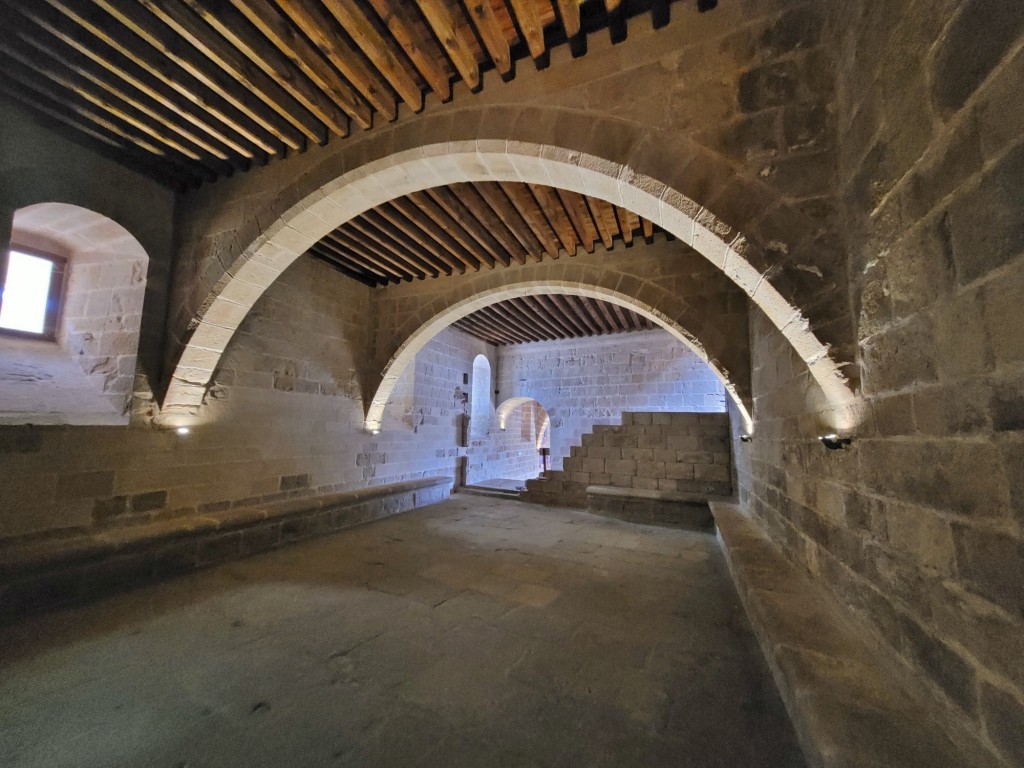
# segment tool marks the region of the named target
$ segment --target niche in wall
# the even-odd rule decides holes
[[[487,435],[490,429],[491,411],[491,367],[487,358],[482,354],[476,356],[473,362],[470,403],[470,436],[479,437]]]
[[[109,425],[128,424],[149,258],[140,244],[126,229],[107,217],[84,208],[62,203],[41,203],[16,210],[12,225],[11,247],[43,252],[66,259],[63,297],[53,340],[0,336],[0,424],[96,424]]]

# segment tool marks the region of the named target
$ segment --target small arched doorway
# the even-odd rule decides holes
[[[526,480],[538,477],[544,468],[544,450],[550,450],[550,419],[547,409],[533,398],[517,397],[504,401],[495,411],[496,429],[492,429],[486,440],[477,441],[470,449],[470,458],[467,484],[508,489],[514,489],[523,486]]]

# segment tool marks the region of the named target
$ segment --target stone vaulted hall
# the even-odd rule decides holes
[[[0,765],[4,768],[490,768],[1014,768],[1024,763],[1024,1],[996,0],[0,0]]]

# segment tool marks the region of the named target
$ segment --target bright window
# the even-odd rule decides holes
[[[64,261],[60,258],[43,254],[34,254],[16,250],[7,252],[2,268],[2,290],[0,294],[0,330],[26,335],[54,338],[61,291],[63,283]]]

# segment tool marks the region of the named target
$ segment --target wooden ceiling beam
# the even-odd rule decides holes
[[[590,335],[589,331],[572,312],[567,310],[556,298],[555,294],[548,294],[543,296],[543,300],[553,315],[557,316],[561,322],[574,330],[576,336],[581,337]]]
[[[542,334],[544,323],[527,315],[519,299],[511,299],[491,305],[487,308],[497,314],[505,324],[518,331],[529,339],[534,340]]]
[[[529,336],[519,331],[515,331],[504,325],[488,312],[492,307],[487,307],[473,313],[462,320],[474,325],[491,340],[501,339],[503,343],[523,343],[531,340]]]
[[[364,262],[369,265],[373,265],[391,277],[395,277],[401,280],[410,281],[416,277],[414,273],[394,263],[391,259],[378,257],[374,252],[363,247],[361,243],[341,230],[336,229],[324,237],[324,241],[332,243],[343,251],[350,254],[354,262],[358,264]]]
[[[351,269],[370,275],[384,283],[400,282],[401,278],[396,274],[371,264],[362,262],[344,246],[327,237],[315,244],[319,250],[332,256],[336,261],[347,265]]]
[[[78,17],[87,20],[94,29],[103,33],[109,41],[118,41],[130,48],[129,36],[135,36],[160,54],[155,57],[150,54],[145,63],[171,85],[183,87],[185,81],[194,81],[210,92],[204,96],[204,106],[218,105],[223,117],[238,131],[269,153],[281,155],[285,146],[297,151],[304,146],[304,135],[290,124],[275,116],[270,108],[253,92],[237,86],[237,82],[218,68],[202,63],[202,56],[190,45],[138,5],[121,3],[108,0],[72,0]],[[46,0],[61,8],[67,8],[69,0]]]
[[[346,223],[342,228],[349,237],[358,242],[365,248],[383,258],[387,258],[393,263],[411,272],[419,279],[424,279],[428,274],[432,277],[438,277],[440,273],[437,269],[429,265],[422,264],[418,259],[401,249],[395,248],[384,241],[375,233],[372,227],[359,217]]]
[[[264,0],[229,0],[239,12],[269,40],[283,55],[321,90],[333,99],[348,116],[364,129],[372,127],[372,113],[369,104],[351,85],[344,81],[314,47],[296,29],[280,11]]]
[[[417,228],[405,220],[398,214],[392,214],[401,224],[392,223],[382,212],[382,206],[365,212],[359,217],[375,228],[382,236],[389,238],[410,253],[415,254],[420,260],[448,276],[452,275],[456,268],[441,256],[436,245],[431,242],[425,242],[428,238]],[[465,267],[459,264],[463,272]]]
[[[183,148],[187,148],[186,154],[195,153],[200,161],[221,175],[230,175],[236,167],[228,162],[230,155],[180,125],[181,115],[173,113],[147,98],[137,89],[120,87],[108,78],[96,73],[96,68],[91,60],[54,40],[44,40],[40,35],[40,28],[30,23],[16,25],[18,41],[8,41],[21,47],[21,52],[40,66],[47,58],[57,63],[52,72],[74,73],[81,89],[88,90],[98,98],[111,100],[112,107],[135,112],[144,120],[149,119],[155,131],[167,131],[168,142],[184,142]],[[99,92],[107,94],[104,98]],[[171,138],[174,133],[178,138]]]
[[[620,206],[612,206],[615,213],[621,235],[627,247],[632,246],[633,235],[633,231],[630,220],[628,211]]]
[[[483,230],[492,235],[500,244],[506,253],[519,264],[524,264],[528,255],[527,251],[492,208],[471,183],[457,183],[448,187],[462,203],[470,213],[482,226]]]
[[[424,215],[408,197],[394,199],[391,204],[449,253],[466,266],[478,272],[480,268],[480,263],[473,254],[467,251],[449,234],[442,229],[436,222]]]
[[[276,137],[271,139],[252,121],[250,117],[227,102],[172,61],[161,58],[151,61],[123,41],[127,37],[122,30],[115,34],[108,33],[104,28],[78,13],[71,7],[55,0],[45,0],[72,23],[71,37],[81,38],[83,29],[125,58],[154,81],[159,90],[170,89],[192,104],[200,111],[214,118],[255,149],[243,149],[250,158],[262,154],[277,154],[283,151],[285,145]],[[91,41],[86,46],[91,47],[96,44]]]
[[[506,267],[510,264],[511,258],[494,237],[472,214],[450,188],[442,186],[426,190],[426,194],[455,222],[471,236],[474,242],[464,243],[470,250],[478,250],[482,248],[490,257],[491,267],[496,262]]]
[[[553,187],[533,184],[528,184],[529,188],[551,227],[555,232],[562,247],[570,257],[576,254],[578,240],[572,223],[565,208]]]
[[[181,143],[165,131],[157,121],[148,117],[146,112],[135,108],[116,95],[96,93],[94,84],[49,55],[47,51],[36,50],[20,41],[9,40],[0,36],[0,50],[22,66],[23,80],[29,81],[59,103],[67,97],[60,89],[71,92],[79,104],[86,103],[106,114],[109,119],[136,129],[155,143],[162,153],[171,152],[182,165],[193,165],[192,172],[211,181],[220,173],[230,170],[230,166],[202,151]],[[58,89],[43,88],[39,76],[52,81]],[[9,74],[14,74],[15,66],[9,64]]]
[[[320,119],[294,96],[298,89],[292,84],[287,91],[273,75],[268,76],[261,63],[254,62],[237,47],[238,36],[234,34],[234,40],[226,39],[178,0],[136,0],[176,34],[172,39],[177,47],[182,48],[181,41],[185,41],[234,79],[239,84],[256,95],[283,120],[290,124],[308,140],[321,145],[326,141],[325,128]],[[274,52],[272,48],[264,46],[266,57],[272,57]],[[188,58],[183,49],[182,56]],[[288,143],[287,137],[281,136]]]
[[[397,107],[395,98],[388,88],[364,62],[362,56],[345,37],[335,31],[336,23],[328,16],[319,3],[302,0],[281,3],[281,8],[330,62],[386,120],[393,121],[397,116]]]
[[[571,39],[577,37],[581,31],[581,25],[579,4],[579,0],[557,0],[557,6],[567,38]]]
[[[614,246],[614,238],[617,233],[617,224],[613,225],[615,220],[613,211],[611,214],[611,224],[607,213],[611,206],[600,199],[587,196],[585,199],[604,246],[607,250],[611,250]]]
[[[504,78],[511,76],[512,66],[509,43],[501,23],[496,14],[490,0],[469,0],[466,4],[468,15],[474,23],[481,39],[498,72]]]
[[[468,37],[469,28],[459,23],[454,14],[461,6],[451,5],[444,0],[416,0],[417,5],[430,26],[445,52],[470,90],[476,90],[480,84],[480,67],[473,52],[473,47]]]
[[[392,48],[391,43],[380,34],[360,8],[351,0],[322,0],[327,9],[408,106],[416,113],[423,109],[423,94],[415,79],[400,56]]]
[[[211,139],[237,155],[241,159],[231,162],[236,168],[247,168],[250,160],[256,157],[260,149],[226,123],[218,123],[220,115],[213,111],[207,111],[202,100],[181,89],[173,87],[152,74],[141,57],[131,55],[115,43],[108,42],[103,33],[97,30],[92,39],[82,33],[83,28],[94,31],[78,24],[72,11],[65,12],[43,3],[26,4],[15,0],[0,0],[2,4],[30,20],[79,55],[93,63],[92,74],[106,72],[122,81],[170,112],[186,120],[187,124],[203,132]],[[24,30],[24,24],[18,21],[15,26]],[[89,72],[90,68],[78,67]]]
[[[519,343],[537,340],[538,336],[538,329],[530,326],[526,320],[517,315],[513,309],[508,306],[508,302],[503,302],[483,308],[480,313],[491,322],[501,331],[509,335]]]
[[[490,343],[505,345],[512,345],[531,342],[532,338],[526,337],[518,333],[513,333],[494,323],[493,318],[483,316],[487,311],[486,309],[473,314],[471,322],[476,322],[481,329],[483,338]]]
[[[88,99],[52,84],[48,86],[46,78],[40,78],[37,71],[14,60],[8,60],[5,64],[5,76],[50,103],[52,110],[74,113],[76,121],[93,124],[93,132],[98,128],[122,140],[121,146],[138,148],[142,161],[163,164],[171,174],[177,173],[194,184],[202,180],[211,180],[215,178],[211,170],[181,157],[172,156],[132,122],[106,110]]]
[[[322,251],[315,245],[306,253],[327,263],[332,267],[346,276],[371,287],[386,283],[387,281],[370,275],[366,273],[359,272],[351,268],[328,252]]]
[[[536,262],[540,262],[545,251],[544,247],[513,205],[501,187],[496,182],[475,182],[471,184],[475,189],[509,229],[525,250],[528,256]]]
[[[599,236],[583,196],[577,193],[556,188],[555,191],[575,230],[577,238],[588,254],[594,253],[594,244]]]
[[[67,138],[74,138],[100,155],[108,158],[163,185],[180,191],[189,184],[197,184],[199,179],[179,177],[159,163],[152,160],[135,147],[121,143],[105,133],[96,130],[87,122],[83,122],[68,114],[63,104],[55,102],[9,78],[0,78],[0,92],[17,101],[42,117],[42,121],[52,130]]]
[[[355,228],[378,243],[378,245],[395,254],[400,254],[410,265],[414,265],[419,269],[428,273],[433,277],[439,277],[442,272],[447,275],[451,275],[451,270],[438,267],[434,261],[421,253],[414,247],[409,247],[408,240],[400,240],[401,234],[396,232],[390,227],[379,228],[372,218],[366,215],[369,211],[344,224],[344,226]]]
[[[609,333],[614,333],[623,331],[624,329],[620,327],[612,313],[609,302],[593,300],[591,302],[591,308],[599,313],[603,319],[604,324],[608,329]]]
[[[500,186],[538,240],[543,246],[546,253],[553,259],[557,259],[559,255],[558,237],[553,230],[527,187],[523,183],[507,182],[499,182]]]
[[[532,58],[536,61],[543,59],[547,51],[544,36],[544,30],[536,10],[535,0],[509,0],[515,13],[515,18],[526,42]]]
[[[588,296],[577,296],[577,303],[582,305],[593,323],[602,334],[611,334],[615,333],[615,326],[609,324],[594,301]]]
[[[641,218],[640,221],[645,242],[649,244],[653,243],[654,228],[653,223],[649,219]]]
[[[576,298],[563,295],[555,294],[553,297],[554,302],[564,307],[566,312],[574,316],[586,330],[586,335],[600,335],[600,328],[593,323],[585,309]]]
[[[610,303],[611,309],[616,318],[618,326],[625,332],[633,329],[633,325],[628,316],[630,314],[628,310],[624,310],[620,305],[614,303]]]
[[[402,212],[395,207],[393,202],[381,205],[364,215],[375,213],[384,219],[388,225],[393,226],[415,242],[434,257],[439,262],[447,266],[449,270],[457,271],[461,274],[465,273],[466,265],[457,259],[445,249],[437,244],[429,235],[404,216]]]
[[[550,309],[547,303],[550,299],[547,295],[525,296],[522,301],[530,310],[559,335],[569,337],[575,337],[580,335],[572,326],[568,324],[555,312]]]
[[[402,0],[368,0],[388,30],[424,79],[443,103],[451,99],[452,92],[450,76],[438,62],[438,57],[443,57],[443,53],[438,49],[436,57],[431,49],[435,47],[433,41],[425,39],[418,32],[417,25]]]
[[[284,87],[304,109],[324,124],[326,128],[337,135],[346,136],[349,132],[349,116],[340,109],[337,103],[329,98],[304,76],[275,45],[267,45],[267,41],[251,23],[225,0],[182,0],[191,11],[261,70],[279,87]],[[164,0],[160,0],[159,5],[168,8],[175,7]]]
[[[459,9],[459,5],[451,5],[445,0],[414,0],[454,66],[464,81],[471,90],[476,90],[480,84],[479,66],[468,38],[469,30],[467,26],[459,24],[453,14],[453,9]]]
[[[450,215],[425,192],[414,192],[407,196],[428,219],[436,224],[461,247],[482,265],[486,264],[490,269],[494,268],[496,261],[493,255],[481,248],[476,240],[466,230],[461,223]]]

